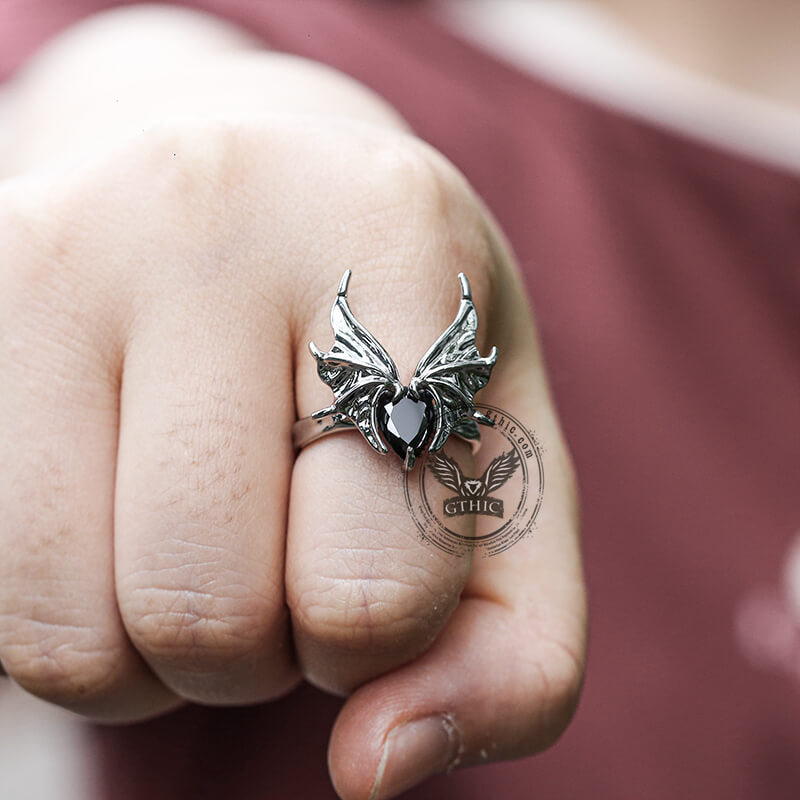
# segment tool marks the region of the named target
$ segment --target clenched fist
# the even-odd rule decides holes
[[[82,23],[42,53],[16,81],[0,206],[0,659],[9,676],[31,693],[94,719],[125,722],[160,714],[186,701],[231,705],[264,701],[287,693],[302,679],[349,697],[331,735],[331,774],[341,797],[390,796],[433,772],[455,766],[524,755],[547,746],[564,728],[574,707],[584,664],[585,614],[572,472],[554,413],[525,293],[502,237],[462,176],[442,157],[411,135],[381,101],[341,75],[287,56],[247,50],[243,35],[203,18],[151,9],[116,12]],[[547,490],[535,533],[494,558],[453,556],[420,541],[403,497],[400,460],[375,453],[355,432],[319,440],[295,455],[290,437],[293,421],[331,403],[330,390],[319,380],[306,343],[330,346],[330,305],[344,269],[354,271],[349,300],[362,322],[392,354],[405,385],[421,355],[452,320],[458,297],[457,272],[467,273],[481,318],[478,347],[498,346],[498,366],[478,400],[506,409],[536,431],[546,447]],[[154,31],[147,66],[128,58],[132,43]]]

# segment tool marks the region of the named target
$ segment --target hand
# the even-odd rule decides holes
[[[267,700],[288,692],[302,677],[330,691],[350,695],[332,732],[329,769],[341,797],[389,796],[443,768],[527,755],[550,744],[565,727],[576,702],[584,660],[585,614],[573,475],[550,398],[529,309],[516,269],[493,221],[453,166],[403,129],[392,112],[369,93],[330,71],[276,54],[209,54],[205,40],[188,72],[160,68],[134,77],[121,93],[122,116],[103,125],[98,96],[82,98],[85,114],[64,137],[26,140],[24,112],[17,117],[18,173],[0,185],[0,460],[4,466],[0,486],[0,658],[9,675],[31,693],[94,719],[141,720],[188,701],[232,705]],[[295,458],[290,437],[293,420],[331,403],[306,347],[310,339],[326,349],[332,338],[328,318],[336,286],[345,268],[354,270],[350,301],[364,325],[388,348],[406,384],[418,359],[453,318],[459,270],[468,273],[481,319],[479,347],[501,352],[494,375],[478,400],[502,407],[534,429],[546,446],[547,492],[535,535],[494,558],[454,557],[420,541],[403,498],[399,460],[378,455],[355,433],[314,442]],[[114,31],[152,23],[137,11],[113,13],[73,31],[20,87],[20,95],[42,102],[57,80],[76,87]],[[199,101],[190,88],[207,87]]]

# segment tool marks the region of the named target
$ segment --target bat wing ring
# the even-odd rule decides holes
[[[404,468],[409,471],[422,451],[439,451],[452,433],[475,443],[480,439],[478,424],[493,425],[493,421],[474,407],[474,394],[488,383],[497,355],[496,347],[484,358],[476,347],[478,319],[467,277],[460,272],[461,301],[455,319],[422,357],[408,386],[400,382],[394,362],[385,349],[352,314],[346,297],[351,273],[348,269],[342,277],[330,317],[335,341],[328,352],[321,352],[312,341],[309,348],[317,363],[318,376],[333,390],[334,403],[293,424],[293,441],[298,449],[330,433],[357,429],[376,452],[385,454],[392,450],[403,460]]]

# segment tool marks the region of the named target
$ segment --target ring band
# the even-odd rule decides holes
[[[351,271],[345,270],[330,315],[335,343],[326,354],[310,341],[309,348],[317,363],[318,376],[333,390],[335,400],[332,404],[294,423],[293,442],[297,450],[326,435],[343,431],[358,430],[377,453],[386,454],[391,449],[402,459],[405,470],[411,470],[420,453],[440,450],[452,433],[476,445],[480,439],[478,423],[491,426],[493,421],[474,407],[474,394],[487,384],[497,358],[494,346],[488,356],[482,358],[475,343],[478,319],[467,277],[460,272],[461,301],[455,319],[421,359],[408,386],[399,380],[396,366],[387,352],[353,315],[346,300]]]
[[[338,424],[334,424],[329,421],[311,416],[308,416],[295,421],[292,431],[292,440],[294,448],[298,450],[320,439],[335,433],[356,432],[355,426],[351,423],[343,421]],[[456,436],[470,445],[473,455],[477,453],[481,444],[480,438],[475,439],[463,436],[457,431],[453,431],[451,435]]]

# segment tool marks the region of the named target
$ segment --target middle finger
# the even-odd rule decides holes
[[[245,292],[220,302],[221,292],[212,284],[159,293],[161,299],[140,316],[126,356],[122,390],[116,502],[115,546],[117,590],[121,614],[132,641],[164,683],[185,699],[216,704],[258,702],[283,693],[298,679],[289,637],[283,582],[285,518],[292,453],[288,433],[291,422],[291,382],[282,315]]]

